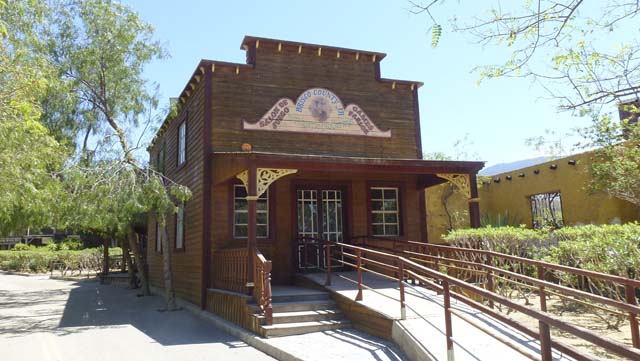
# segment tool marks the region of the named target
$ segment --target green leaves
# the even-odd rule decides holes
[[[431,29],[431,46],[432,48],[436,48],[438,44],[442,34],[442,26],[438,24],[434,24]]]

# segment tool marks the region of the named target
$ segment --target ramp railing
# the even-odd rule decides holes
[[[540,360],[551,361],[553,348],[577,360],[592,360],[593,356],[552,338],[550,329],[555,328],[604,349],[608,352],[634,360],[640,360],[640,350],[602,336],[588,329],[563,321],[546,311],[546,294],[550,292],[561,293],[603,304],[626,314],[637,321],[640,307],[630,302],[624,302],[561,285],[545,279],[545,269],[560,269],[567,272],[623,282],[635,292],[637,285],[634,280],[526,259],[516,258],[528,265],[535,265],[538,277],[533,277],[494,265],[492,259],[503,257],[511,259],[515,257],[492,252],[458,248],[454,247],[407,243],[407,249],[394,249],[382,250],[335,242],[325,242],[323,269],[326,273],[326,284],[332,284],[332,264],[351,267],[356,271],[357,294],[354,300],[363,301],[363,289],[377,291],[363,282],[363,273],[367,271],[399,282],[399,294],[397,298],[378,292],[386,297],[393,299],[399,303],[402,318],[406,317],[407,304],[405,290],[411,280],[442,295],[444,306],[446,345],[450,360],[454,360],[452,314],[532,359],[539,359],[519,345],[451,306],[451,299],[457,300],[540,341]],[[540,310],[524,305],[496,292],[496,286],[503,279],[509,279],[536,288],[540,295]],[[497,306],[513,309],[537,321],[538,329],[530,328],[495,310]],[[480,252],[474,255],[490,256],[469,261],[454,258],[454,252]]]

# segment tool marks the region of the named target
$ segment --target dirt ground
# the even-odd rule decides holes
[[[564,304],[558,296],[553,296],[547,299],[547,311],[557,316],[562,320],[592,331],[603,337],[614,340],[629,346],[632,346],[631,331],[627,317],[616,318],[616,316],[607,314],[604,310],[594,308],[573,302],[567,302]],[[582,351],[587,352],[601,360],[627,360],[627,359],[608,352],[601,347],[596,346],[589,342],[578,338],[569,333],[551,327],[551,336],[553,340],[572,346]],[[538,321],[519,312],[512,312],[507,316],[530,328],[534,329],[538,329]],[[531,303],[529,306],[539,310],[540,301],[538,295],[532,294],[527,299]],[[526,304],[525,298],[518,299],[522,305]],[[502,308],[502,312],[507,314],[507,309]],[[612,327],[615,324],[617,328]]]

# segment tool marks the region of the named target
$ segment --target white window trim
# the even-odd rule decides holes
[[[370,198],[371,205],[375,201],[381,201],[384,208],[384,203],[385,199],[384,192],[387,190],[391,190],[395,191],[395,198],[396,210],[374,210],[372,205],[371,207],[371,231],[373,236],[391,236],[395,237],[400,235],[400,218],[399,201],[400,203],[399,195],[400,191],[398,187],[371,187],[370,192],[371,200]],[[396,214],[396,223],[390,223],[386,222],[385,217],[386,214]],[[393,234],[386,234],[386,226],[396,226],[397,233]],[[382,223],[378,222],[374,224],[373,218],[373,214],[382,214]],[[379,226],[381,225],[383,229],[383,234],[374,234],[373,231],[374,226]],[[382,198],[373,198],[372,194],[374,190],[380,190]]]
[[[187,138],[186,133],[186,121],[183,121],[180,125],[178,131],[178,166],[179,166],[183,165],[186,161],[186,142]]]
[[[249,236],[240,236],[236,235],[236,226],[244,226],[248,227],[248,223],[246,224],[240,223],[236,223],[236,213],[246,213],[248,214],[248,210],[236,210],[235,206],[236,200],[241,198],[236,197],[236,188],[240,187],[244,188],[244,185],[240,184],[235,184],[232,189],[233,205],[233,217],[232,221],[233,229],[233,238],[240,239],[247,239]],[[256,226],[265,226],[267,231],[265,236],[260,236],[256,235],[256,238],[264,239],[269,238],[270,227],[269,226],[269,217],[270,219],[269,210],[269,189],[267,189],[264,194],[266,201],[267,205],[266,210],[256,210],[256,215],[260,213],[266,214],[266,224],[256,222]],[[248,216],[247,217],[247,223],[248,221]]]
[[[181,204],[178,208],[178,212],[176,216],[176,238],[175,248],[178,249],[183,249],[184,247],[184,204]]]

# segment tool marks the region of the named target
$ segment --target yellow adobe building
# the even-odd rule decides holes
[[[568,225],[625,223],[639,219],[639,209],[631,203],[603,194],[590,194],[587,190],[590,177],[590,166],[594,156],[593,151],[579,154],[516,170],[495,175],[483,182],[479,189],[481,213],[485,218],[487,214],[492,217],[508,215],[513,223],[524,224],[528,227],[540,226],[544,224]]]

